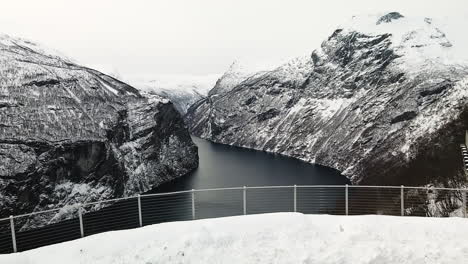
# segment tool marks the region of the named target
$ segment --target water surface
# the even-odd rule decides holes
[[[196,137],[191,137],[198,147],[199,159],[199,167],[191,173],[161,186],[151,192],[163,192],[195,189],[214,188],[248,186],[304,185],[342,185],[350,182],[348,179],[337,171],[329,168],[308,163],[292,158],[275,154],[215,143]]]

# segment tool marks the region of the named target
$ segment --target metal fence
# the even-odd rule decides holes
[[[338,185],[302,186],[241,187],[193,190],[165,193],[148,194],[131,197],[67,206],[63,208],[8,217],[0,220],[0,253],[10,253],[75,239],[107,231],[127,229],[165,222],[252,214],[279,212],[298,212],[309,214],[357,215],[372,214],[407,216],[431,216],[446,217],[450,216],[467,217],[466,189],[381,186]]]

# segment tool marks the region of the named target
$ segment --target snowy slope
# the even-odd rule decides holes
[[[29,41],[0,34],[0,218],[30,212],[58,208],[72,204],[121,197],[147,191],[163,182],[182,176],[198,165],[197,150],[190,137],[181,117],[170,102],[160,97],[145,98],[133,87],[114,78],[92,69],[78,65],[56,52]],[[53,218],[57,221],[62,217],[51,213],[43,219],[30,219],[38,222],[18,223],[18,227],[44,223]]]
[[[212,96],[222,94],[228,92],[243,81],[252,75],[256,72],[254,70],[241,63],[240,61],[236,60],[231,64],[227,70],[216,82],[213,88],[209,91],[208,95]]]
[[[279,153],[340,170],[355,183],[388,185],[423,185],[431,183],[439,185],[449,185],[465,184],[466,180],[462,168],[462,163],[457,155],[459,145],[468,126],[468,63],[458,60],[459,56],[448,38],[431,19],[422,17],[405,17],[397,12],[384,15],[356,16],[339,28],[308,57],[294,60],[276,69],[256,76],[252,76],[221,96],[211,96],[191,108],[184,118],[193,134],[216,142]]]
[[[0,263],[19,264],[48,263],[46,264],[77,263],[110,264],[125,263],[143,264],[154,263],[198,263],[202,264],[219,263],[276,263],[365,264],[369,263],[390,264],[398,263],[402,264],[427,263],[425,264],[464,263],[468,262],[468,245],[465,240],[468,235],[468,220],[459,218],[431,218],[372,216],[347,216],[307,215],[288,213],[278,213],[170,223],[148,226],[137,229],[104,233],[69,242],[45,247],[17,254],[0,255]]]

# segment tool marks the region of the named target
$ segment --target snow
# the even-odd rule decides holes
[[[146,95],[153,94],[168,99],[173,102],[177,110],[183,114],[185,114],[189,107],[194,103],[204,98],[215,83],[218,76],[213,74],[203,75],[166,74],[164,75],[147,76],[149,75],[133,76],[128,76],[125,81],[139,90]]]
[[[294,58],[287,62],[283,64],[271,73],[284,81],[283,82],[289,81],[293,81],[299,83],[304,81],[308,76],[313,67],[313,64],[310,59],[310,55],[302,56]]]
[[[123,79],[131,85],[141,90],[149,92],[154,91],[170,91],[174,93],[186,93],[195,91],[202,95],[206,96],[208,92],[214,85],[220,74],[193,75],[187,74],[159,74],[157,75],[130,75],[126,78]]]
[[[26,39],[15,37],[13,37],[3,33],[0,33],[0,45],[9,46],[18,46],[26,47],[38,53],[43,54],[47,56],[56,57],[61,59],[70,63],[74,63],[74,60],[73,60],[65,55],[61,52],[52,48],[50,48],[44,45],[42,45]]]
[[[224,94],[230,91],[235,87],[245,81],[246,79],[251,78],[258,74],[261,74],[261,71],[257,70],[253,70],[256,68],[251,65],[247,66],[245,63],[241,63],[239,60],[235,60],[229,67],[225,73],[217,80],[213,88],[207,93],[211,96],[215,96],[219,95]]]
[[[467,64],[465,50],[454,49],[452,44],[438,26],[442,22],[428,18],[415,16],[407,17],[398,18],[390,22],[376,23],[385,13],[369,15],[361,15],[355,16],[345,24],[344,29],[351,32],[354,31],[369,35],[392,34],[392,46],[399,55],[403,55],[406,57],[402,61],[402,66],[411,71],[418,70],[418,67],[424,66],[431,67],[444,67],[447,65]]]
[[[354,100],[350,99],[339,98],[337,99],[317,99],[315,103],[317,107],[316,111],[322,116],[322,119],[327,120],[331,119],[339,110],[345,106],[347,106]]]
[[[167,223],[129,230],[104,233],[16,254],[0,255],[0,263],[23,264],[48,263],[92,263],[96,264],[139,263],[282,263],[350,263],[354,264],[365,263],[466,263],[468,259],[468,245],[465,240],[468,235],[468,220],[460,218],[431,218],[376,216],[351,216],[305,215],[297,213],[278,213],[272,214],[241,216],[193,221]]]
[[[445,98],[440,98],[440,101],[427,108],[414,119],[411,125],[413,129],[405,133],[405,144],[402,146],[401,151],[407,154],[407,158],[411,156],[410,148],[409,144],[419,138],[434,132],[441,128],[443,125],[459,118],[461,113],[458,109],[462,108],[468,101],[468,77],[465,77],[456,83],[454,87],[450,91]]]
[[[104,88],[112,93],[117,96],[119,95],[119,91],[115,89],[109,85],[102,81],[99,81]]]

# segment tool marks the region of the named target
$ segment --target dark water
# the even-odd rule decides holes
[[[199,148],[199,155],[200,161],[199,168],[190,174],[163,185],[148,193],[172,192],[195,189],[195,190],[215,188],[236,187],[311,185],[341,185],[336,188],[298,188],[296,194],[299,201],[297,205],[297,211],[305,213],[321,213],[344,214],[344,189],[343,185],[349,183],[348,179],[335,170],[325,167],[306,163],[296,159],[270,153],[214,143],[193,136],[193,140]],[[243,214],[243,189],[227,190],[199,192],[194,193],[196,219],[238,215]],[[246,214],[278,212],[290,212],[294,210],[294,188],[284,188],[246,189]],[[164,221],[170,221],[188,219],[192,218],[192,197],[190,193],[161,197],[145,197],[143,201],[143,208],[159,219],[164,216]],[[174,210],[170,213],[158,211],[158,206]],[[153,200],[152,206],[145,206],[146,200]]]
[[[341,185],[349,183],[348,179],[335,170],[325,167],[306,163],[296,159],[270,153],[214,143],[197,137],[191,137],[198,147],[200,161],[198,169],[188,175],[154,189],[152,192],[163,192],[196,189],[250,186],[301,185]]]
[[[309,164],[295,159],[263,152],[213,143],[194,136],[193,140],[199,147],[200,166],[194,172],[163,185],[149,192],[154,193],[179,191],[195,189],[249,186],[314,185],[344,185],[349,181],[336,171],[329,168]],[[142,196],[141,201],[142,224],[147,225],[165,222],[218,217],[244,214],[244,191],[240,189],[232,190],[186,193],[179,193],[168,195]],[[83,217],[84,236],[108,231],[139,227],[138,199],[133,198],[112,204],[98,211],[85,213]],[[80,238],[80,226],[78,218],[68,220],[27,231],[16,229],[17,250],[22,251],[47,245]],[[319,213],[344,214],[344,188],[339,186],[331,188],[297,188],[297,211],[304,213]],[[290,212],[294,210],[294,188],[269,188],[267,189],[247,189],[245,193],[245,211],[248,214],[278,212]],[[4,222],[5,228],[0,231],[0,253],[12,253],[12,243],[8,222]],[[85,212],[91,209],[84,207]]]

